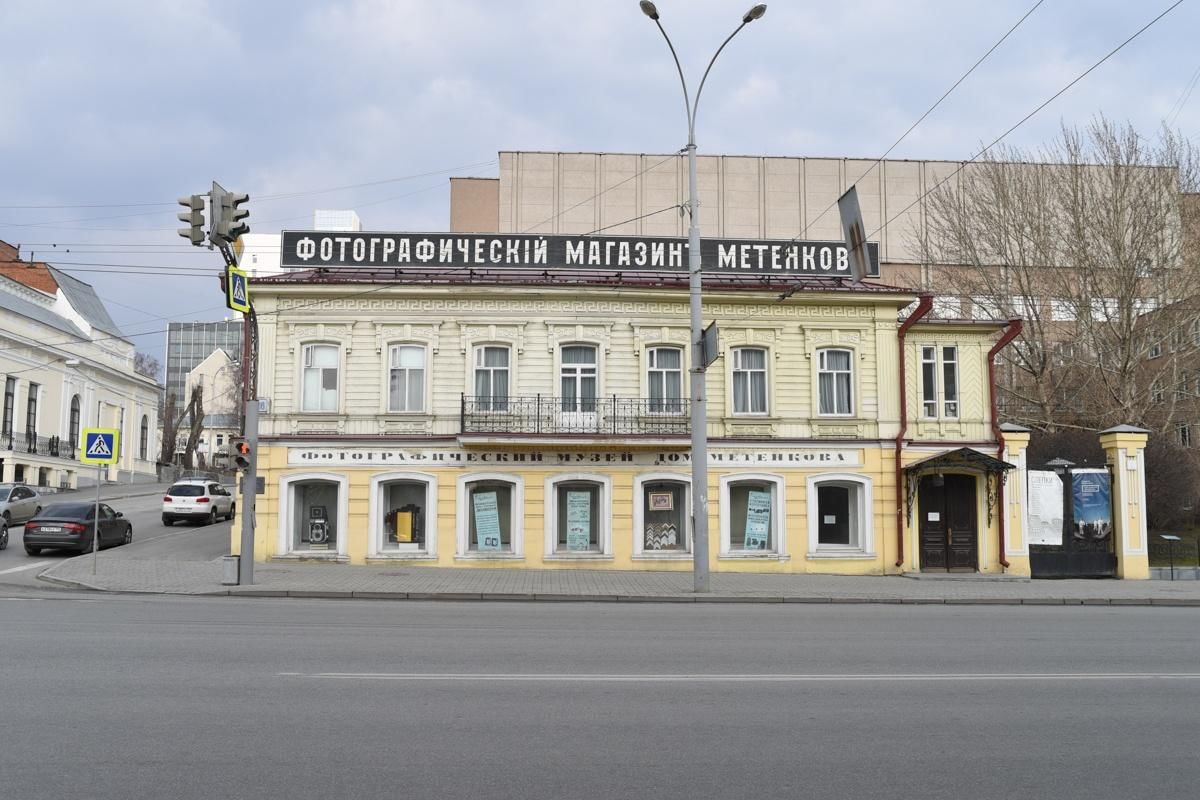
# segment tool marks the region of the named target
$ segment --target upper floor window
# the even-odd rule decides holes
[[[69,430],[69,447],[72,452],[76,451],[79,445],[79,441],[81,417],[81,411],[80,396],[77,394],[72,397],[70,407]]]
[[[597,385],[597,349],[592,345],[572,345],[563,347],[561,351],[560,380],[562,410],[568,412],[592,412],[596,411]]]
[[[139,438],[139,457],[142,461],[148,459],[149,429],[148,416],[144,414],[141,419]],[[221,437],[218,435],[218,444],[220,444]]]
[[[474,372],[475,393],[479,410],[505,411],[508,405],[509,387],[510,350],[503,346],[483,346],[475,349]]]
[[[853,397],[852,351],[841,349],[823,349],[818,352],[818,370],[819,414],[824,415],[850,415],[854,413]]]
[[[29,385],[27,401],[27,415],[25,428],[26,432],[35,432],[37,428],[37,416],[40,385],[32,382]]]
[[[13,432],[13,423],[15,403],[15,399],[17,379],[13,377],[6,377],[3,411],[2,426],[0,430],[3,434],[8,435]]]
[[[734,412],[740,414],[765,414],[767,410],[767,399],[766,350],[759,348],[738,348],[733,351],[733,404]]]
[[[944,416],[954,418],[959,417],[958,367],[957,346],[942,346],[943,398],[943,408]]]
[[[410,345],[393,345],[389,351],[389,378],[388,411],[393,412],[418,412],[424,410],[425,358],[425,347]]]
[[[303,356],[302,411],[338,411],[338,387],[339,351],[337,345],[313,344],[304,346]]]
[[[922,346],[922,416],[931,418],[937,416],[937,357],[936,346]]]
[[[653,413],[682,413],[682,366],[683,354],[681,349],[672,347],[658,347],[647,350],[647,378],[649,394],[649,411]]]

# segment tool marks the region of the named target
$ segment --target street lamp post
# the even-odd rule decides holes
[[[691,475],[694,591],[698,593],[710,592],[709,565],[708,524],[707,417],[705,379],[706,365],[701,345],[703,330],[701,294],[701,251],[698,218],[698,204],[695,128],[696,112],[705,81],[715,61],[727,44],[749,23],[762,17],[766,10],[766,4],[757,4],[744,14],[740,24],[725,40],[710,59],[694,97],[690,96],[684,74],[674,47],[661,23],[655,4],[649,0],[640,0],[640,7],[644,14],[656,23],[672,54],[682,85],[688,124],[689,214],[689,289],[692,354],[690,375]]]

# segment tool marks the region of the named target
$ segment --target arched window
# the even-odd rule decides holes
[[[80,413],[80,396],[77,394],[72,397],[70,408],[69,433],[69,452],[74,453],[78,450],[79,445],[80,425],[81,420]]]
[[[833,558],[861,555],[870,555],[874,553],[872,481],[858,474],[818,474],[807,477],[808,547],[808,558],[828,557]]]
[[[149,429],[148,416],[144,414],[141,419],[139,442],[139,457],[142,461],[148,459]]]

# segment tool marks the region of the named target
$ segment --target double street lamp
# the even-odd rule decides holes
[[[725,40],[710,59],[694,97],[690,96],[684,74],[674,47],[662,24],[655,4],[649,0],[640,0],[640,8],[646,16],[653,20],[662,34],[673,56],[682,85],[688,124],[689,212],[689,287],[692,354],[690,376],[691,474],[694,592],[701,593],[710,591],[709,566],[708,521],[707,418],[705,380],[706,362],[702,346],[703,326],[701,303],[701,251],[698,221],[698,205],[695,124],[698,102],[710,70],[725,46],[749,23],[762,17],[766,10],[766,4],[756,4],[742,16],[741,23]]]

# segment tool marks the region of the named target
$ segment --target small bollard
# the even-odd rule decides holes
[[[1174,562],[1174,550],[1175,542],[1180,541],[1180,537],[1176,535],[1164,534],[1160,534],[1161,539],[1168,541],[1169,545],[1169,560],[1171,580],[1175,581]]]
[[[222,557],[222,585],[239,585],[239,563],[240,557],[237,555],[226,555]]]

